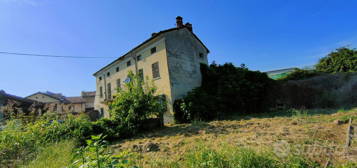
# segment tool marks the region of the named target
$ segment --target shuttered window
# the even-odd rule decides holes
[[[140,80],[144,80],[144,74],[143,69],[140,69],[139,68],[138,73]]]
[[[158,62],[154,62],[156,63],[152,64],[152,74],[154,79],[157,78],[159,78],[160,77],[159,64]]]
[[[112,98],[111,89],[111,84],[109,83],[108,82],[107,87],[108,99],[111,99]]]

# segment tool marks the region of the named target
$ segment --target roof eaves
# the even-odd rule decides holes
[[[116,59],[109,64],[105,66],[93,74],[93,76],[95,76],[100,72],[113,64],[119,60],[124,59],[126,55],[127,55],[137,49],[154,39],[164,33],[169,32],[175,30],[182,29],[180,28],[173,28],[165,30],[164,30],[157,33],[153,36],[143,42],[137,46],[132,49],[128,52],[120,57]]]

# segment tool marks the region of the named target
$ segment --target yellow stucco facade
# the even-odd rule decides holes
[[[167,111],[164,115],[164,119],[165,123],[169,123],[173,122],[173,106],[174,100],[183,96],[189,91],[201,84],[200,64],[203,63],[207,64],[208,62],[207,58],[208,50],[197,37],[188,29],[184,27],[181,28],[171,29],[155,34],[149,39],[123,56],[114,61],[94,74],[96,78],[96,93],[94,107],[105,117],[109,117],[108,108],[105,102],[111,99],[115,93],[118,86],[118,79],[122,87],[130,70],[135,73],[143,72],[145,80],[153,81],[155,86],[157,87],[157,95],[165,95],[168,105]],[[153,78],[153,64],[158,64],[158,70],[161,77]]]

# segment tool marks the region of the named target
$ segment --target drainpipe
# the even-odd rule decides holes
[[[106,101],[107,99],[107,87],[106,80],[106,76],[104,73],[103,77],[104,83],[104,97]]]
[[[133,60],[134,60],[135,68],[135,74],[137,75],[138,74],[138,70],[137,59],[136,54],[132,54]]]

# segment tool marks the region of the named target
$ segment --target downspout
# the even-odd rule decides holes
[[[137,75],[138,74],[138,70],[137,59],[136,54],[132,54],[133,60],[134,58],[135,70],[135,74]]]
[[[108,100],[107,99],[107,93],[106,95],[107,90],[106,77],[104,73],[103,77],[104,83],[104,98],[105,100],[104,101]]]

